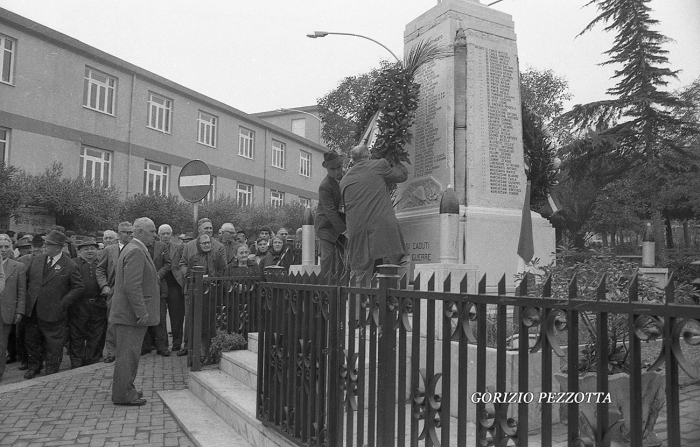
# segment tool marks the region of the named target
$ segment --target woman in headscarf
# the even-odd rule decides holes
[[[289,247],[285,247],[285,241],[281,237],[274,236],[271,241],[271,245],[265,257],[260,263],[260,268],[264,276],[265,269],[266,267],[275,266],[279,266],[284,267],[285,271],[288,271],[292,255],[289,251]]]
[[[227,265],[225,257],[221,252],[212,250],[212,241],[210,236],[206,234],[201,234],[196,241],[196,246],[197,250],[187,260],[187,277],[190,278],[192,270],[195,266],[204,267],[204,277],[220,276],[223,273]],[[216,296],[216,283],[212,281],[207,289],[205,286],[205,293],[208,289],[208,293],[203,294],[202,307],[202,329],[201,333],[202,357],[202,363],[208,363],[208,355],[211,338],[216,335],[216,306],[214,301]]]

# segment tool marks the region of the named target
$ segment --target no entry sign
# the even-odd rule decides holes
[[[194,203],[201,201],[209,193],[211,186],[211,173],[207,164],[200,160],[193,160],[184,165],[180,173],[178,183],[180,195],[187,201]]]

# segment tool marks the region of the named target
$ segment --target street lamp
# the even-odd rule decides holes
[[[328,35],[338,35],[353,36],[363,38],[371,41],[379,45],[385,49],[395,58],[397,62],[402,62],[388,47],[374,39],[363,35],[348,33],[333,32],[319,31],[315,31],[312,33],[307,34],[307,37],[312,38],[317,38],[324,37]]]
[[[300,113],[308,115],[318,120],[319,124],[319,144],[322,144],[322,120],[317,116],[311,113],[301,110],[297,109],[285,108],[279,108],[275,110],[278,112],[288,112],[286,111]]]

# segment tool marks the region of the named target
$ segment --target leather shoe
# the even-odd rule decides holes
[[[114,405],[127,406],[141,406],[147,403],[146,399],[140,398],[138,398],[130,402],[122,403],[120,403],[114,402]]]
[[[186,349],[181,349],[181,350],[177,352],[177,356],[186,356],[188,354],[188,350]]]
[[[157,351],[157,354],[164,357],[169,357],[171,355],[169,351],[166,349],[161,350]]]
[[[137,394],[139,399],[143,398],[143,393],[142,391],[138,391]]]
[[[171,350],[171,351],[175,352],[180,351],[181,348],[178,344],[177,346],[173,346]]]
[[[141,356],[143,356],[151,353],[151,350],[141,350]]]
[[[20,362],[20,364],[18,368],[18,370],[27,370],[28,368],[28,366],[26,362]]]
[[[27,371],[24,375],[24,379],[32,379],[37,375],[37,371],[33,370],[27,370]]]
[[[111,363],[115,361],[115,356],[111,355],[109,355],[102,361],[105,363]]]

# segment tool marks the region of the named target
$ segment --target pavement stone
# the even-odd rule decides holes
[[[186,365],[186,357],[166,357],[150,354],[141,358],[135,384],[148,401],[146,405],[139,407],[118,407],[111,403],[111,391],[114,363],[108,364],[100,363],[76,369],[68,369],[69,361],[65,357],[60,372],[49,376],[40,375],[30,380],[23,380],[23,371],[17,371],[18,364],[9,365],[0,387],[0,445],[47,447],[51,446],[76,445],[100,447],[139,446],[195,446],[162,403],[156,391],[186,389],[189,371]]]

